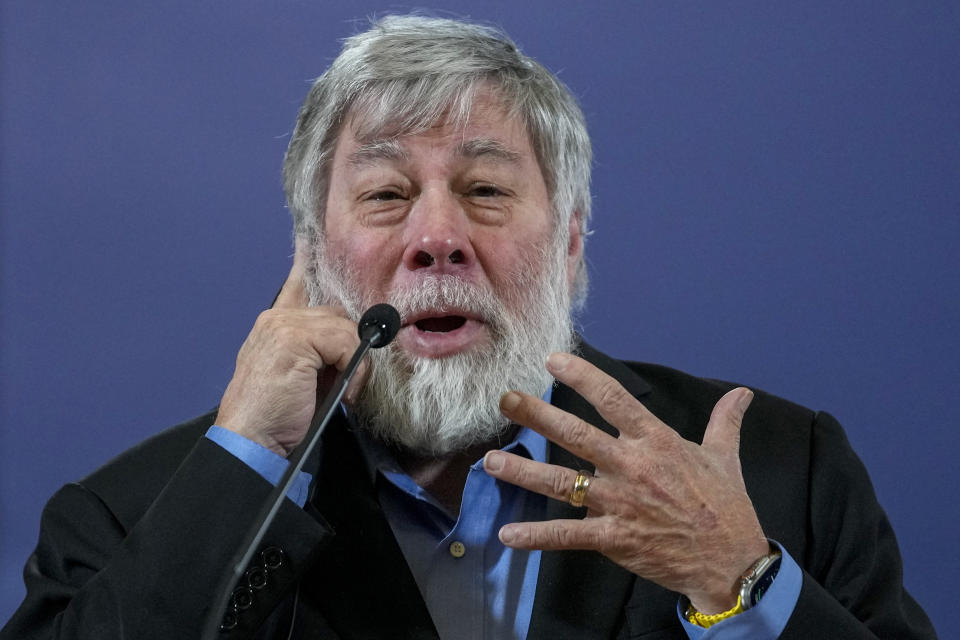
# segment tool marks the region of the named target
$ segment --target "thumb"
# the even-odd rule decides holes
[[[738,387],[726,393],[717,403],[714,407],[704,434],[702,445],[706,448],[719,452],[727,452],[739,456],[740,433],[743,417],[754,396],[752,391],[744,387]]]
[[[295,240],[295,250],[293,262],[290,272],[274,303],[273,308],[304,308],[308,306],[309,301],[304,280],[307,263],[309,259],[310,251],[308,241],[298,235]]]

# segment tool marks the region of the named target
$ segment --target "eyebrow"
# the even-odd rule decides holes
[[[363,144],[349,156],[348,161],[349,165],[357,168],[376,164],[378,161],[387,160],[395,161],[408,159],[408,154],[396,139],[389,139],[385,140],[376,140]]]
[[[510,149],[498,140],[492,139],[474,139],[462,143],[456,150],[457,155],[467,158],[472,159],[487,157],[512,164],[518,164],[521,160],[522,156],[520,153]]]
[[[349,155],[348,162],[350,166],[357,168],[373,165],[381,161],[403,161],[409,159],[409,155],[397,139],[380,139],[365,143]],[[498,140],[482,138],[465,141],[456,147],[455,152],[457,156],[469,159],[488,158],[511,164],[519,164],[522,157],[520,153],[510,149]]]

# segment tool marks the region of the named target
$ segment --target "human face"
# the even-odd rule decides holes
[[[389,300],[393,291],[415,289],[432,276],[451,276],[498,295],[512,313],[519,313],[517,296],[507,294],[528,274],[532,255],[539,255],[554,237],[555,224],[542,174],[524,127],[498,104],[491,91],[479,92],[466,124],[439,124],[418,134],[390,138],[358,139],[356,122],[348,121],[338,141],[331,164],[323,237],[325,259],[342,267],[367,302]],[[427,309],[404,318],[397,340],[398,347],[413,357],[439,358],[480,348],[491,340],[490,329],[477,309]],[[580,250],[579,231],[574,219],[570,222],[566,285],[568,289]]]

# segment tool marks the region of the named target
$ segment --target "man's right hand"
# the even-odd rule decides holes
[[[222,398],[216,424],[256,442],[285,457],[289,455],[304,437],[314,413],[318,394],[327,391],[319,380],[332,381],[332,367],[343,370],[359,343],[356,325],[341,307],[309,307],[303,279],[308,251],[298,238],[292,269],[272,309],[262,312],[238,353],[235,372]],[[351,384],[351,391],[359,386],[365,378],[367,367],[364,363]]]

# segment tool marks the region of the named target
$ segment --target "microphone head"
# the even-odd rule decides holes
[[[380,348],[390,343],[398,333],[401,322],[400,315],[394,307],[386,303],[380,303],[369,308],[360,319],[358,327],[358,335],[363,340],[368,340],[372,348]]]

